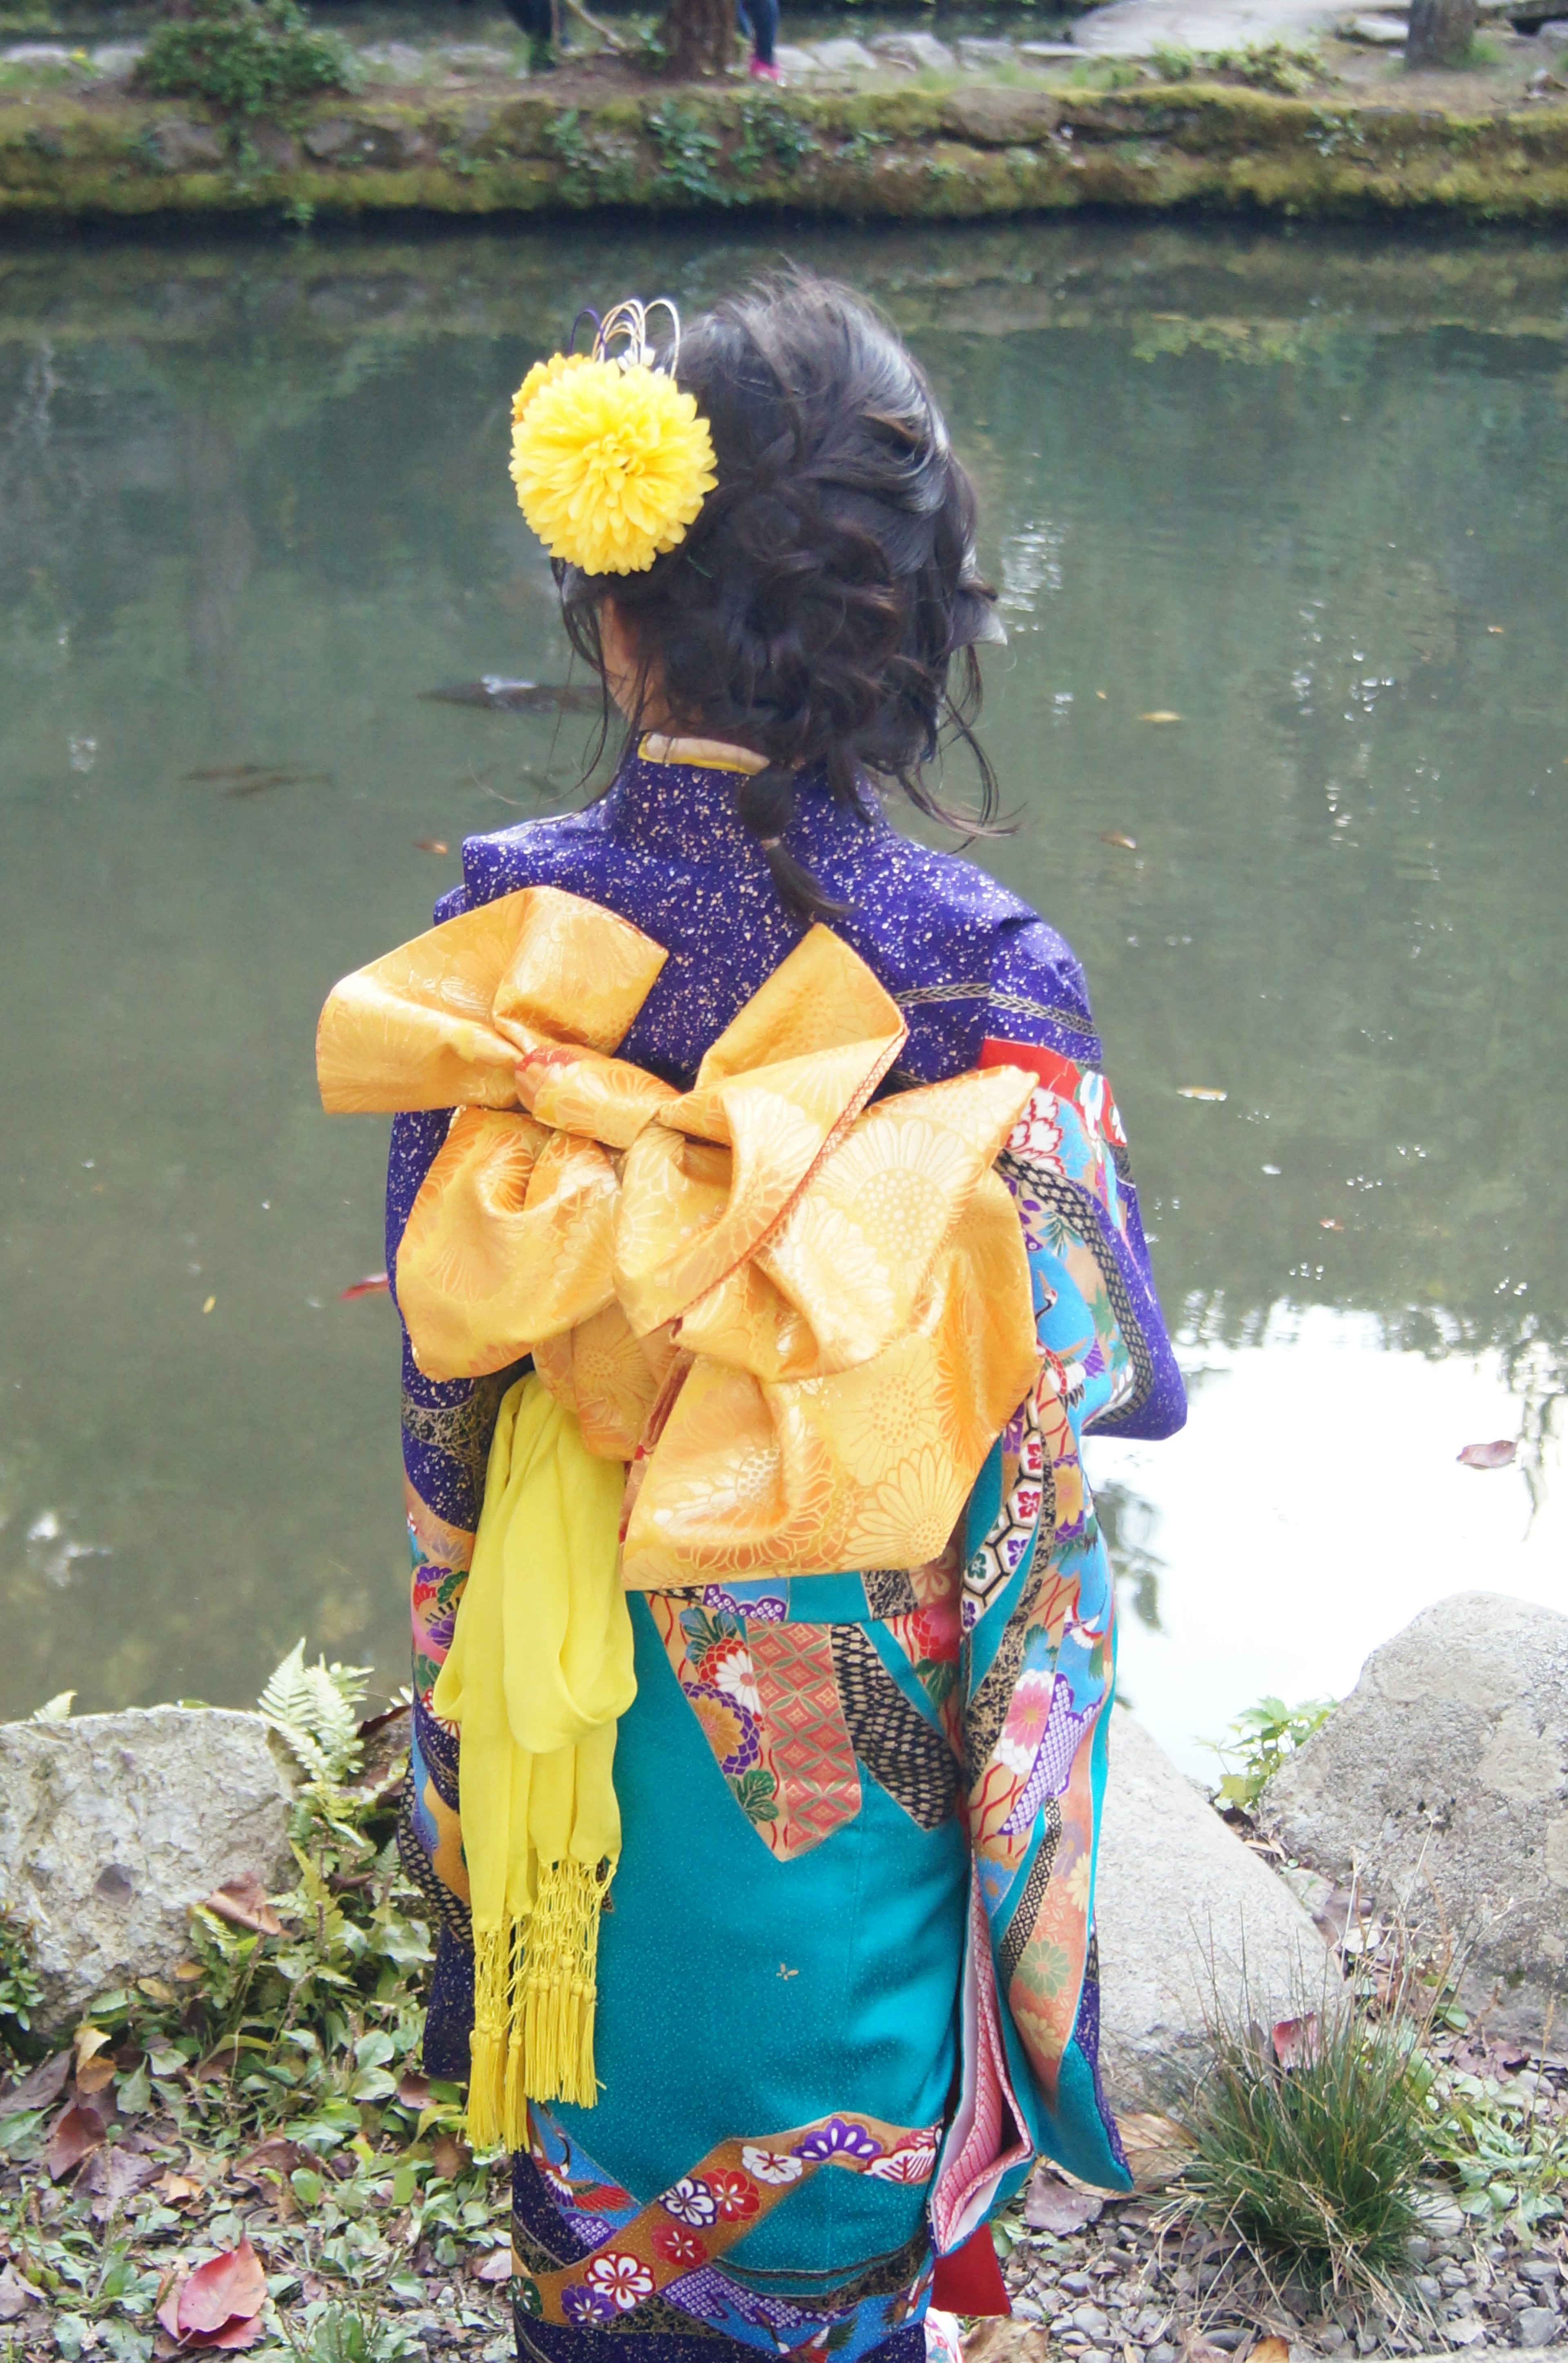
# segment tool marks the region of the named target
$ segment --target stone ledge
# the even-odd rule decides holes
[[[572,105],[508,87],[493,92],[323,100],[239,136],[199,110],[132,96],[0,98],[0,218],[17,222],[221,215],[300,220],[395,213],[465,216],[615,209],[664,215],[746,208],[865,220],[976,219],[1105,206],[1160,212],[1187,208],[1313,217],[1433,214],[1533,222],[1568,218],[1568,106],[1465,114],[1442,108],[1283,97],[1231,85],[1192,81],[1106,94],[985,86],[813,94],[661,86]]]

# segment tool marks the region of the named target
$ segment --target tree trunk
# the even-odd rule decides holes
[[[1410,68],[1457,67],[1468,62],[1476,26],[1476,0],[1410,0],[1406,59]]]
[[[735,36],[735,0],[668,0],[660,33],[672,73],[683,79],[724,74],[733,58]]]

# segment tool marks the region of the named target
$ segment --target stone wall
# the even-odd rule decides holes
[[[968,219],[1104,205],[1163,210],[1194,206],[1322,216],[1440,211],[1492,219],[1568,218],[1568,111],[1554,108],[1465,115],[1440,107],[1287,98],[1246,88],[1187,82],[1099,94],[997,87],[831,93],[660,88],[569,105],[513,84],[490,92],[317,102],[284,123],[253,126],[243,137],[197,110],[127,94],[0,96],[0,217],[48,219],[223,214],[293,219],[405,212],[471,216],[617,207],[660,214],[752,207],[857,219]]]

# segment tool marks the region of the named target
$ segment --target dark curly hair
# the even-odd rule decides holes
[[[767,768],[736,786],[738,816],[763,844],[781,901],[802,922],[839,911],[781,842],[795,815],[794,776],[819,766],[840,804],[865,812],[864,775],[896,782],[922,813],[973,830],[988,828],[998,805],[994,773],[972,730],[981,691],[974,642],[1004,637],[975,559],[976,496],[927,382],[889,324],[849,290],[802,272],[762,281],[693,322],[680,341],[676,376],[710,425],[719,482],[684,540],[642,573],[596,577],[557,562],[564,623],[574,649],[603,678],[599,611],[613,598],[638,671],[633,738],[655,697],[679,728],[744,746],[767,758]],[[952,812],[924,780],[944,728],[968,747],[979,772],[978,809]]]

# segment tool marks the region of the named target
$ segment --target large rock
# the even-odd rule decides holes
[[[250,1871],[273,1890],[291,1875],[285,1821],[293,1790],[282,1751],[257,1714],[162,1706],[67,1720],[0,1725],[0,1905],[30,1926],[34,1963],[45,1993],[43,2024],[64,2026],[94,1994],[149,1973],[167,1973],[188,1947],[188,1908],[226,1882]]]
[[[1362,1896],[1439,1942],[1450,1931],[1469,1957],[1461,1992],[1474,2007],[1490,2003],[1488,2027],[1508,2036],[1539,2039],[1546,2009],[1555,1999],[1560,2027],[1568,1996],[1568,1616],[1506,1596],[1467,1592],[1437,1603],[1369,1657],[1353,1692],[1272,1781],[1263,1803],[1267,1822],[1292,1855],[1342,1883],[1355,1878]]]
[[[1216,2010],[1231,2020],[1288,2014],[1293,2004],[1320,1998],[1328,1964],[1323,1941],[1301,1905],[1259,1856],[1240,1840],[1129,1712],[1118,1708],[1113,1720],[1096,1896],[1101,1975],[1101,2060],[1108,2093],[1121,2107],[1167,2102],[1203,2058]]]

